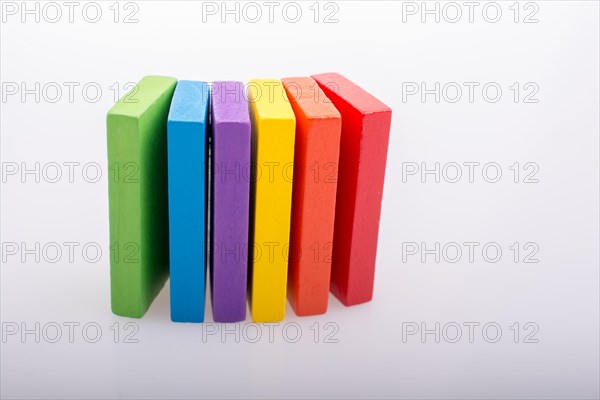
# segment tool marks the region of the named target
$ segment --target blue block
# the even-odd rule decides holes
[[[170,245],[170,297],[171,319],[175,322],[204,322],[206,266],[207,176],[208,146],[209,85],[205,82],[187,81],[179,81],[175,90],[170,107],[167,126],[168,169],[169,235]]]

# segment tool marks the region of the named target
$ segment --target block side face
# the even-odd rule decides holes
[[[135,87],[122,97],[108,112],[109,115],[118,115],[135,117],[139,117],[149,109],[153,105],[156,98],[161,96],[165,92],[171,91],[177,83],[176,78],[161,76],[146,76],[137,83]]]
[[[213,121],[218,121],[218,123],[227,123],[236,122],[246,124],[250,123],[248,104],[244,90],[244,86],[242,82],[232,81],[218,81],[213,83],[212,90],[212,109]]]
[[[338,102],[342,101],[347,103],[361,113],[366,114],[391,111],[390,108],[374,96],[353,82],[341,75],[336,73],[315,74],[312,77],[324,91],[328,98],[332,100],[337,107]]]
[[[354,244],[353,239],[353,233],[355,229],[362,229],[354,221],[357,191],[358,187],[358,167],[360,160],[360,155],[363,114],[344,103],[335,103],[342,116],[340,147],[338,167],[338,186],[336,194],[336,201],[331,278],[330,288],[333,294],[342,299],[347,296],[349,279],[349,272],[351,257],[350,250]]]
[[[210,96],[210,89],[208,83],[199,81],[184,81],[178,82],[175,90],[169,112],[168,118],[170,121],[193,122],[203,124],[207,124],[208,120],[208,108]]]
[[[246,297],[248,262],[248,252],[250,185],[251,128],[249,123],[224,122],[213,114],[212,167],[212,237],[211,242],[213,314],[215,322],[238,322],[246,319]]]
[[[170,259],[171,319],[176,322],[202,322],[204,318],[206,261],[206,190],[207,178],[206,157],[207,127],[204,123],[192,122],[168,121],[168,175]]]
[[[287,284],[287,296],[294,311],[298,314],[298,309],[302,307],[302,302],[300,292],[303,285],[302,278],[305,274],[304,268],[302,268],[301,261],[305,258],[307,253],[313,248],[312,244],[306,246],[303,240],[304,238],[303,230],[305,226],[306,215],[305,210],[312,205],[306,201],[305,191],[306,187],[305,182],[306,179],[311,179],[309,157],[307,150],[307,139],[309,134],[308,123],[297,104],[292,104],[296,117],[296,128],[294,150],[294,164],[292,194],[292,206],[290,224],[290,243]]]
[[[254,115],[253,145],[256,159],[253,183],[251,234],[253,252],[250,256],[252,261],[251,296],[251,309],[252,317],[255,322],[280,321],[285,317],[286,291],[289,244],[295,129],[295,118],[286,118],[285,114],[271,119]]]
[[[356,202],[354,219],[356,225],[361,228],[353,231],[352,242],[362,244],[358,246],[353,246],[351,250],[349,272],[350,270],[349,282],[360,282],[360,284],[350,285],[348,289],[348,303],[357,304],[372,300],[380,218],[389,138],[391,122],[391,111],[364,116],[358,170],[358,177],[359,187],[356,194]]]
[[[328,300],[333,246],[336,201],[338,182],[339,158],[341,130],[341,119],[326,119],[322,120],[310,120],[308,129],[310,130],[307,141],[307,165],[310,170],[304,180],[304,204],[305,202],[303,227],[300,242],[304,244],[303,248],[310,244],[314,247],[312,261],[305,252],[301,266],[313,273],[307,274],[306,285],[299,291],[305,305],[304,309],[305,315],[309,313],[319,314],[325,312]]]
[[[254,282],[253,276],[254,266],[254,252],[255,231],[256,209],[257,183],[257,170],[256,166],[257,162],[257,151],[259,134],[258,130],[259,120],[257,119],[256,104],[255,102],[249,101],[248,105],[251,122],[251,151],[250,155],[251,159],[250,196],[249,207],[250,211],[249,216],[248,259],[249,257],[248,283],[247,287],[248,291],[248,300],[250,308],[252,309],[252,302],[253,294],[252,289]]]
[[[110,247],[111,307],[114,314],[125,316],[140,317],[145,313],[139,249],[141,241],[141,217],[139,205],[140,193],[139,170],[139,147],[138,118],[114,114],[107,115],[107,140],[108,168],[111,173],[108,178],[109,205]]]
[[[169,274],[168,180],[167,173],[167,119],[171,100],[174,90],[174,85],[159,96],[152,105],[140,118],[139,130],[140,134],[140,164],[139,168],[140,180],[141,243],[140,248],[142,267],[142,280],[145,290],[147,308],[163,286]]]
[[[310,119],[302,110],[302,103],[291,102],[297,118],[296,130],[291,233],[290,238],[291,242],[289,264],[289,299],[297,315],[313,315],[325,313],[328,305],[336,196],[341,127],[341,117]]]

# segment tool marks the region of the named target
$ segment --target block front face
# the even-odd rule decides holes
[[[167,187],[166,121],[170,103],[176,83],[174,78],[151,76],[141,79],[135,90],[123,97],[107,114],[107,136],[109,175],[109,202],[111,265],[111,303],[113,312],[118,315],[133,317],[142,317],[169,276]]]
[[[331,73],[312,76],[342,115],[342,127],[334,235],[331,282],[331,291],[346,305],[353,305],[372,300],[378,234],[389,133],[391,122],[391,109],[355,84],[338,74]]]
[[[239,82],[213,82],[212,93],[212,175],[211,268],[213,316],[215,322],[236,322],[246,320],[246,305],[248,258],[248,236],[250,189],[251,126],[248,105],[243,92],[243,84]]]
[[[296,119],[295,160],[292,208],[291,239],[288,285],[288,298],[297,315],[312,315],[326,312],[328,303],[337,183],[337,179],[341,126],[341,115],[311,78],[300,77],[283,79]]]
[[[170,292],[171,319],[176,322],[202,322],[204,318],[206,262],[207,172],[207,139],[209,92],[209,86],[206,82],[180,81],[177,86],[172,101],[168,119],[168,172],[170,258],[171,271]]]
[[[250,302],[252,318],[255,322],[273,322],[283,320],[285,313],[291,206],[295,132],[295,118],[281,82],[276,80],[252,80],[249,85],[249,97],[253,129],[254,166],[251,195],[251,246],[252,252],[250,257],[251,273]]]

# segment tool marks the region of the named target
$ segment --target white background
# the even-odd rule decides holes
[[[34,15],[3,13],[0,31],[2,96],[1,111],[2,211],[1,321],[1,397],[6,398],[218,398],[327,398],[599,398],[599,190],[599,7],[597,1],[541,1],[517,4],[518,23],[513,2],[499,2],[501,20],[492,24],[496,7],[480,2],[469,23],[468,6],[458,2],[463,17],[452,24],[456,9],[439,2],[440,18],[410,14],[419,3],[338,1],[331,7],[321,2],[318,23],[308,1],[299,3],[303,13],[298,23],[286,22],[280,5],[271,24],[261,1],[262,20],[251,24],[252,10],[241,17],[203,14],[203,2],[136,1],[133,6],[120,5],[119,23],[114,22],[113,2],[99,3],[103,17],[95,24],[83,19],[81,2],[69,23],[68,8],[59,1],[63,19],[51,24],[55,14],[49,7],[36,23]],[[257,344],[248,342],[256,333],[255,325],[228,326],[242,337],[207,333],[224,326],[172,324],[169,317],[168,284],[142,320],[130,320],[110,314],[105,114],[115,100],[115,89],[151,73],[205,81],[297,76],[337,70],[370,91],[393,109],[380,235],[374,300],[348,309],[332,297],[327,315],[298,319],[288,306],[286,322],[275,326],[271,344],[267,326]],[[406,254],[411,242],[432,249],[437,244],[479,242],[471,263],[464,246],[461,260],[450,262],[455,253],[424,256]],[[429,89],[455,82],[463,88],[462,98],[453,104],[454,92],[410,97],[406,90],[424,82]],[[21,258],[23,247],[32,248],[58,242],[64,253],[55,264],[43,251]],[[80,251],[85,243],[97,243],[103,251],[99,262],[87,262]],[[402,175],[415,164],[444,171],[437,183],[434,175]],[[487,261],[480,252],[486,242],[502,248],[498,262]],[[34,175],[7,174],[15,165],[32,169],[40,162],[40,183]],[[488,83],[503,90],[496,103],[483,97],[481,88]],[[434,329],[438,322],[440,335],[406,335],[409,327]],[[82,176],[83,164],[102,165],[102,179],[92,184],[94,169]],[[39,95],[8,95],[8,88],[34,88],[39,81]],[[488,163],[501,169],[501,180],[492,184],[495,169],[482,174],[482,166]],[[454,162],[463,166],[460,182],[452,183]],[[464,163],[478,162],[471,184]],[[61,165],[62,179],[52,184],[54,163]],[[323,23],[323,18],[337,7],[336,23]],[[64,242],[79,243],[71,261]],[[53,81],[64,89],[61,97],[54,103]],[[477,83],[472,103],[464,82]],[[137,23],[122,23],[124,16],[134,10]],[[68,162],[77,162],[72,183],[68,178]],[[72,102],[65,82],[77,82]],[[303,335],[297,343],[288,343],[299,326]],[[124,335],[136,329],[135,343],[126,343]],[[537,263],[522,262],[533,248]],[[510,247],[517,241],[520,247],[517,263]],[[477,323],[471,343],[466,324]],[[455,324],[462,326],[462,335],[454,344]],[[496,343],[486,341],[494,338],[496,325],[503,333]],[[526,173],[535,170],[534,182],[524,183]],[[12,242],[20,246],[16,256],[7,250]],[[510,166],[519,163],[518,183]],[[71,344],[68,323],[76,323]],[[93,344],[94,326],[103,331]],[[63,334],[54,344],[57,324]],[[103,90],[96,102],[94,86]],[[515,81],[521,89],[515,103]],[[90,86],[87,99],[80,88]]]

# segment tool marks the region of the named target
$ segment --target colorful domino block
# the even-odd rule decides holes
[[[251,142],[251,127],[247,100],[242,82],[213,82],[211,107],[212,125],[212,137],[211,148],[212,152],[211,231],[211,289],[213,312],[214,322],[234,322],[245,321],[246,315],[248,252],[248,237],[250,182]]]
[[[171,267],[170,294],[171,319],[175,322],[204,322],[206,260],[207,172],[209,89],[206,82],[179,81],[172,100],[168,118],[168,172],[170,263]]]
[[[342,115],[342,128],[338,180],[331,279],[331,292],[347,306],[372,300],[379,223],[390,127],[391,123],[391,109],[361,88],[336,72],[312,76]]]
[[[167,117],[172,96],[177,82],[174,78],[154,76],[149,76],[142,79],[133,91],[125,96],[111,108],[107,116],[107,143],[109,171],[109,190],[111,303],[113,314],[138,318],[143,316],[169,276],[168,210],[167,201]]]
[[[305,77],[282,79],[296,117],[296,127],[292,208],[288,281],[288,298],[297,315],[312,315],[325,313],[327,309],[329,292],[337,182],[337,169],[339,154],[341,127],[342,123],[340,114],[313,79]]]
[[[254,322],[274,322],[283,320],[285,314],[292,188],[295,132],[295,117],[280,80],[252,80],[248,86],[248,91],[253,129],[253,175],[251,193],[250,264],[251,268],[250,301],[251,314]]]

